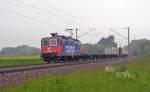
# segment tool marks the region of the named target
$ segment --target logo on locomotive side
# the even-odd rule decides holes
[[[68,53],[75,52],[75,46],[71,46],[67,45],[66,47],[65,45],[65,52]]]

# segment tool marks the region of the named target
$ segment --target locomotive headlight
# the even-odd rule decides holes
[[[47,50],[49,53],[51,49],[50,48],[49,46],[47,49]]]

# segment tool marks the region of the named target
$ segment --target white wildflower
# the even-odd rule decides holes
[[[110,67],[105,67],[105,72],[115,72],[114,68]]]

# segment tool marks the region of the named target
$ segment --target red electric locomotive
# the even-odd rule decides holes
[[[60,35],[59,35],[56,33],[51,33],[52,37],[43,38],[41,41],[41,58],[44,59],[42,60],[47,62],[50,63],[52,61],[57,61],[57,62],[65,60],[78,60],[80,57],[82,53],[81,42],[79,40],[71,38],[72,37],[68,37]]]

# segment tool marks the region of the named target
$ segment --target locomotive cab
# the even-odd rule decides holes
[[[41,43],[42,53],[57,53],[58,52],[57,48],[59,45],[59,39],[49,38],[46,38],[42,39]]]
[[[60,38],[56,37],[57,35],[56,34],[52,34],[52,37],[43,38],[41,41],[41,56],[44,61],[48,61],[50,57],[51,59],[56,58],[56,56],[58,56],[60,52],[60,47],[61,49],[60,44]]]

